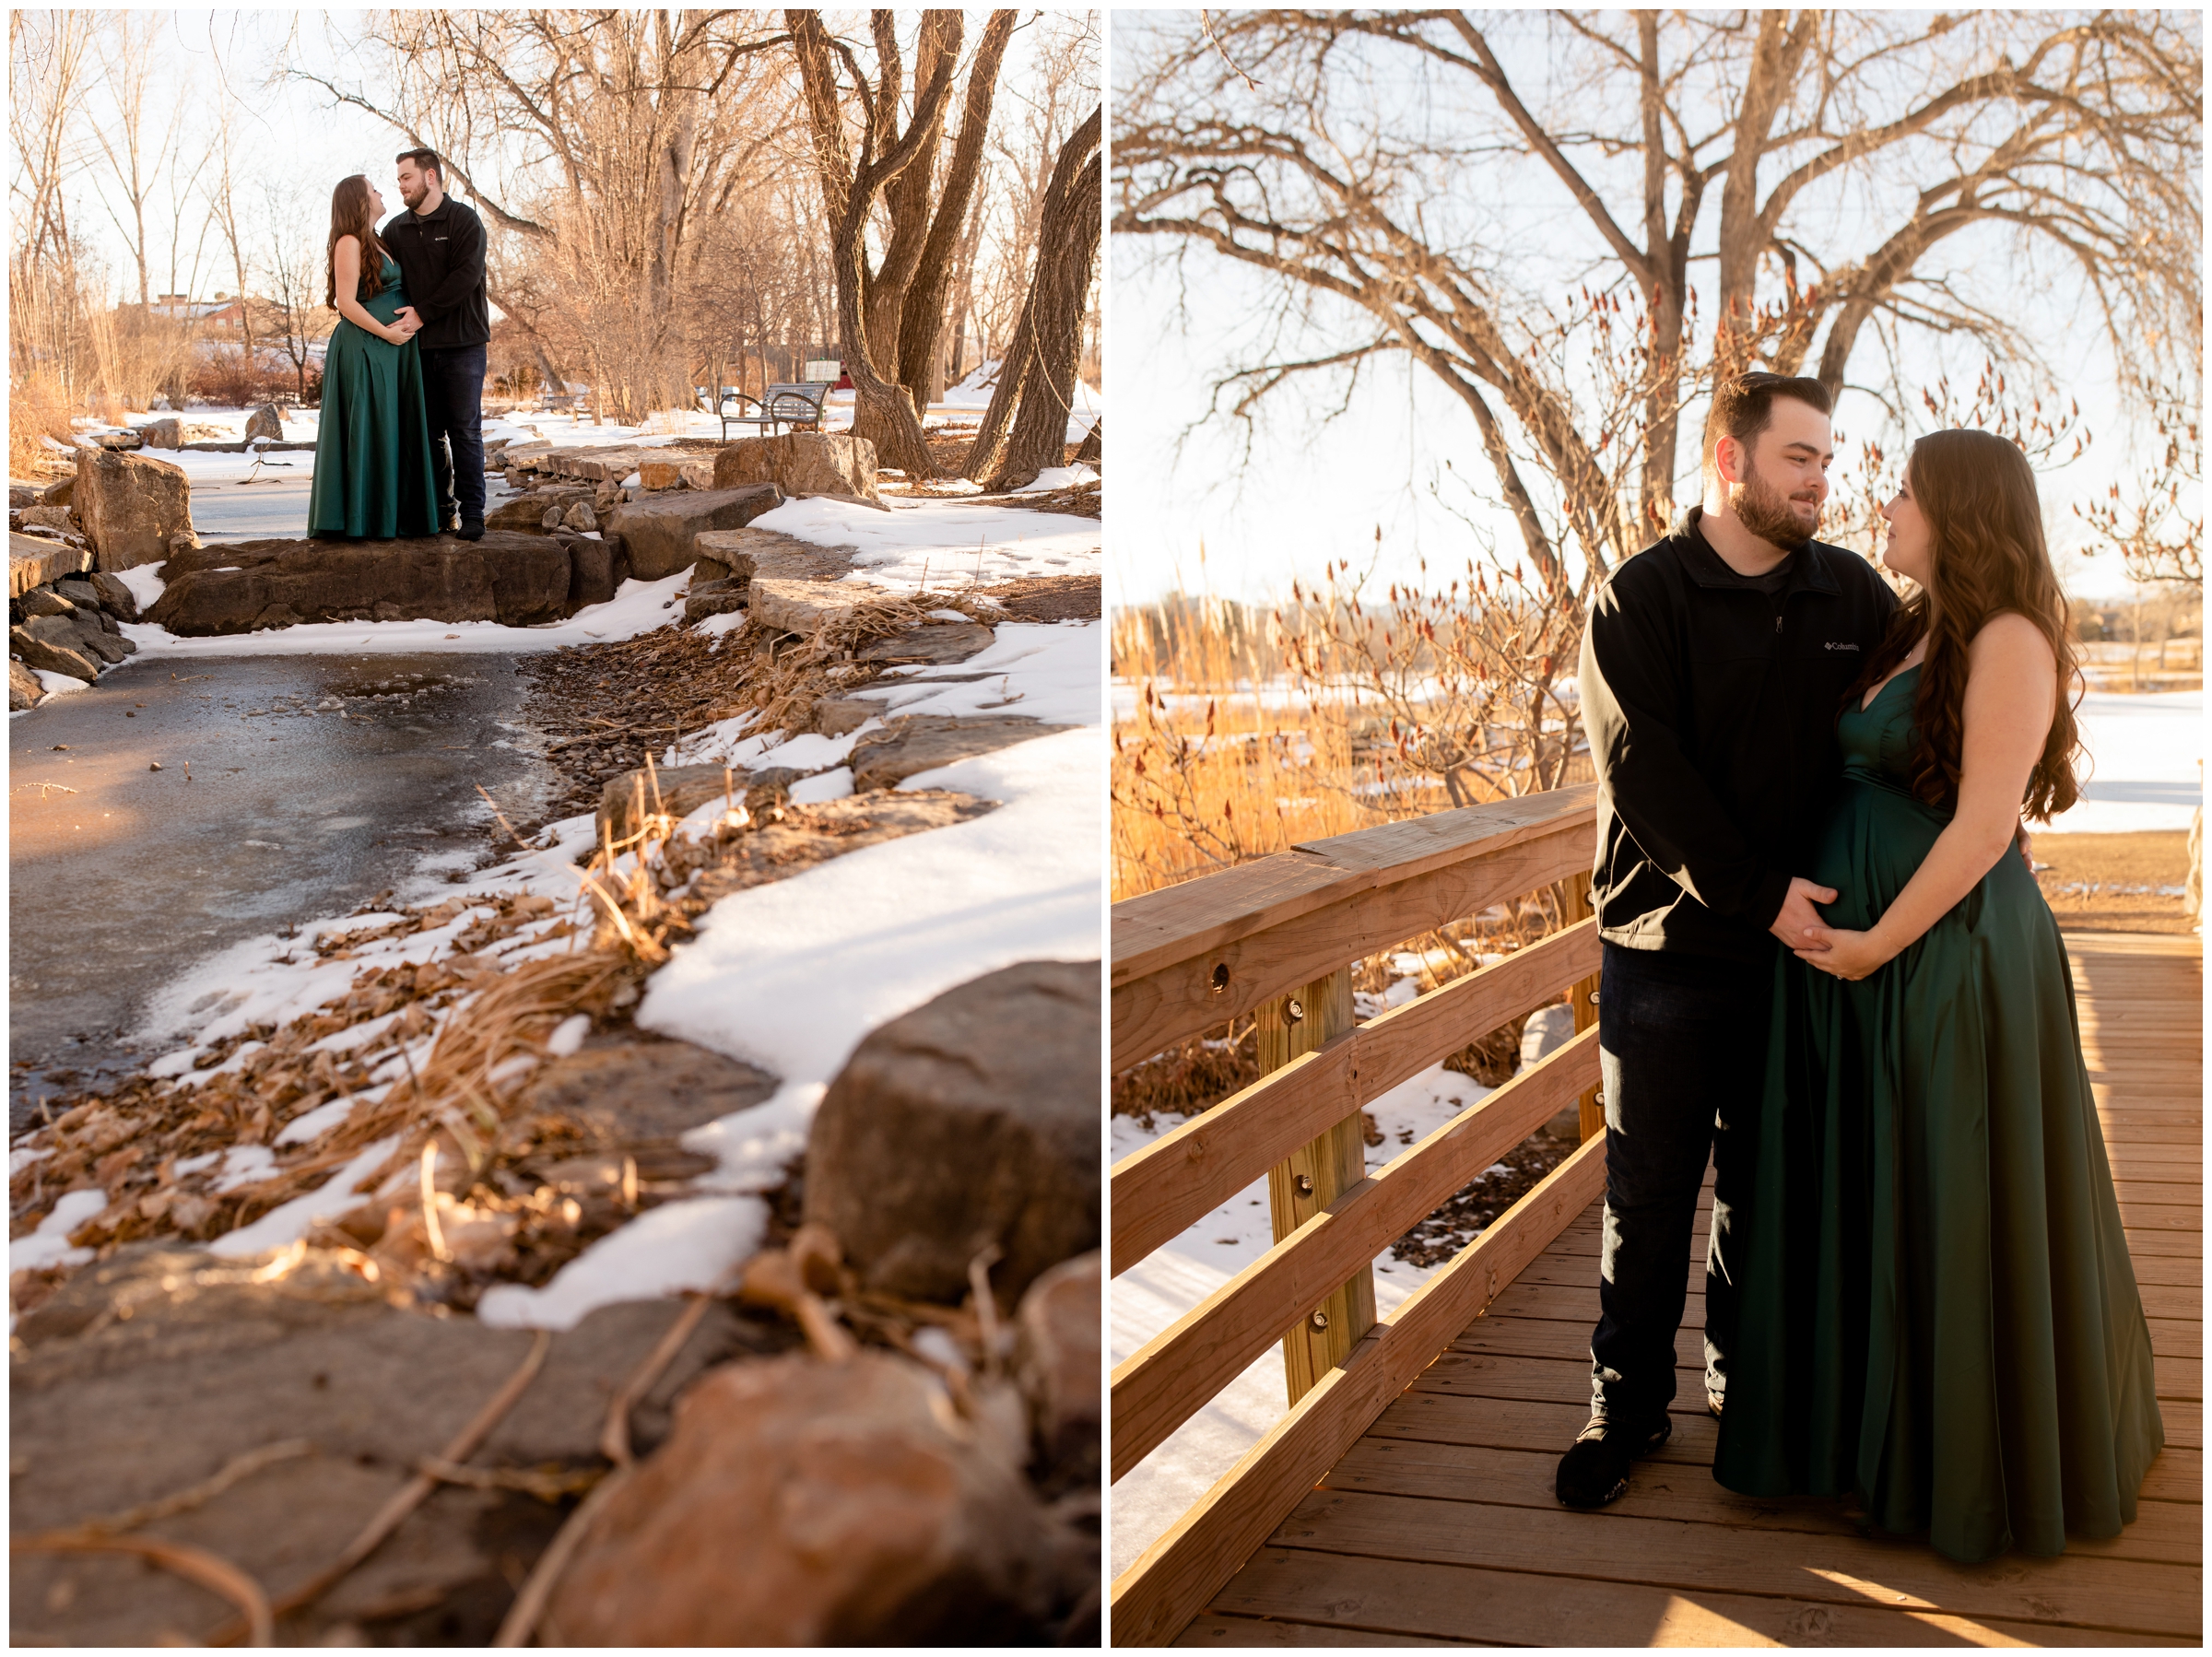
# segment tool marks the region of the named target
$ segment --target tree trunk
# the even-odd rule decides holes
[[[837,84],[835,51],[818,13],[794,9],[786,12],[807,106],[831,237],[837,320],[844,370],[855,391],[855,432],[873,432],[879,463],[925,480],[938,476],[912,401],[903,386],[883,378],[870,353],[862,307],[865,283],[865,237],[870,210],[881,191],[913,162],[949,96],[957,41],[942,55],[927,86],[917,92],[914,118],[904,135],[880,148],[896,112],[873,110],[862,159],[855,168],[847,147]]]
[[[992,488],[1016,488],[1033,479],[1041,469],[1064,464],[1065,428],[1081,347],[1081,319],[1100,236],[1102,199],[1102,105],[1078,127],[1059,153],[1041,217],[1037,258],[1021,318],[965,470],[971,478],[992,474]],[[1014,432],[1002,464],[993,464],[1011,415]]]
[[[1102,471],[1102,417],[1094,421],[1076,456],[1076,462]]]
[[[1000,66],[1018,16],[1012,9],[993,13],[970,69],[963,118],[934,222],[905,294],[899,335],[898,375],[923,411],[943,388],[942,347],[947,300],[982,159]]]

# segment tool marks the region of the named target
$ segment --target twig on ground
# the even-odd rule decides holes
[[[273,1644],[274,1618],[270,1603],[262,1587],[241,1569],[206,1549],[158,1538],[66,1533],[10,1538],[11,1553],[120,1553],[140,1557],[205,1588],[238,1606],[243,1620],[233,1619],[231,1640],[242,1633],[248,1645],[265,1648]]]
[[[170,1496],[147,1502],[115,1514],[91,1518],[47,1534],[55,1536],[73,1534],[98,1535],[127,1531],[198,1507],[243,1478],[269,1464],[312,1452],[316,1447],[311,1440],[296,1439],[264,1446],[234,1457],[212,1476]]]
[[[385,1504],[332,1564],[275,1604],[276,1615],[289,1615],[315,1602],[376,1550],[420,1503],[439,1487],[439,1478],[419,1472]],[[465,1463],[512,1407],[542,1367],[550,1345],[549,1332],[538,1331],[528,1354],[502,1387],[447,1446],[439,1460],[453,1463]],[[235,1621],[218,1630],[210,1643],[231,1644],[242,1631]]]
[[[612,1401],[602,1432],[601,1450],[615,1464],[613,1470],[594,1487],[571,1513],[536,1564],[509,1609],[491,1644],[498,1648],[514,1648],[527,1645],[569,1560],[588,1534],[599,1511],[628,1481],[636,1469],[629,1440],[629,1416],[637,1403],[649,1392],[703,1318],[712,1296],[697,1293]]]

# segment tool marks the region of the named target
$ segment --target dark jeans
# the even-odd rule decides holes
[[[486,492],[480,395],[488,370],[488,347],[480,345],[420,350],[439,520],[441,526],[457,512],[464,523],[482,523],[485,513]]]
[[[1631,1423],[1657,1420],[1676,1395],[1676,1336],[1683,1317],[1694,1216],[1709,1155],[1716,1170],[1707,1260],[1705,1356],[1707,1390],[1724,1393],[1737,1297],[1728,1242],[1732,1211],[1749,1171],[1750,1139],[1761,1094],[1773,968],[1605,945],[1600,996],[1601,1074],[1607,1139],[1599,1322],[1593,1338],[1593,1416]]]

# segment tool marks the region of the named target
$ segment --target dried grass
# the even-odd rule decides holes
[[[872,680],[882,671],[877,664],[854,662],[854,652],[870,641],[929,624],[932,611],[951,610],[987,624],[1004,617],[995,601],[965,592],[944,593],[918,592],[853,607],[788,647],[778,647],[762,670],[748,683],[743,703],[760,716],[750,730],[797,733],[807,728],[814,703],[822,697],[842,693]]]
[[[71,404],[60,384],[46,375],[35,373],[11,382],[8,403],[8,466],[11,476],[29,478],[58,470],[69,462],[47,447],[44,440],[68,444],[73,437]]]

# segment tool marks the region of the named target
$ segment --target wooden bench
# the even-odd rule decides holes
[[[751,424],[767,435],[778,435],[778,427],[819,430],[823,406],[830,386],[827,382],[797,382],[769,385],[764,398],[755,398],[734,388],[724,387],[718,413],[725,442],[732,426]],[[730,411],[733,401],[739,405],[736,412]]]

